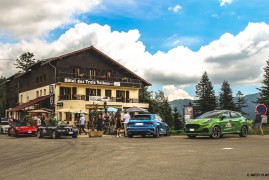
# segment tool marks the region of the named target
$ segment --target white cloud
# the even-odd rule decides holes
[[[0,19],[0,35],[4,35],[9,34],[10,37],[17,38],[28,38],[43,35],[50,31],[65,25],[68,24],[72,24],[78,20],[74,19],[75,15],[81,14],[87,12],[94,7],[100,4],[100,0],[56,0],[58,1],[52,0],[19,0],[21,1],[13,0],[1,0],[0,3],[1,18]]]
[[[230,4],[234,1],[232,0],[220,0],[220,6],[226,6],[224,5]]]
[[[179,5],[177,5],[173,7],[169,7],[168,10],[170,11],[174,11],[172,12],[177,13],[183,8]]]
[[[210,79],[215,85],[219,85],[226,79],[232,86],[243,84],[253,85],[261,82],[263,74],[263,69],[266,65],[266,60],[268,59],[269,45],[269,25],[262,23],[249,23],[245,30],[236,35],[228,33],[223,34],[220,38],[203,47],[198,51],[193,51],[186,47],[182,46],[175,47],[167,52],[160,51],[155,54],[151,54],[145,50],[145,45],[139,40],[140,34],[138,30],[130,30],[126,32],[111,31],[111,28],[107,25],[78,23],[72,28],[67,31],[58,39],[53,42],[48,42],[37,38],[30,41],[22,41],[15,44],[0,44],[0,59],[15,59],[25,52],[29,51],[34,53],[37,59],[43,59],[60,55],[93,45],[98,49],[155,85],[163,85],[167,95],[170,99],[188,96],[188,94],[184,94],[184,88],[178,86],[195,86],[200,80],[203,73],[207,71]],[[7,77],[15,73],[16,71],[11,61],[1,61],[0,75]]]
[[[180,88],[177,88],[173,85],[165,85],[167,86],[163,86],[164,95],[169,98],[167,99],[170,101],[172,101],[178,99],[192,99],[194,98],[187,93],[187,92]]]

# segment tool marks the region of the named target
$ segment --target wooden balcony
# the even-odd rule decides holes
[[[80,74],[64,72],[60,71],[58,74],[57,78],[57,82],[75,83],[80,84],[90,84],[94,85],[113,86],[129,87],[138,88],[142,88],[142,81],[138,79],[133,79],[125,77],[109,77],[106,75],[94,76],[86,75],[82,73]]]

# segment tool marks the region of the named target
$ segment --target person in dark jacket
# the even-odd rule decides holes
[[[255,134],[259,134],[257,133],[260,132],[260,135],[265,135],[263,134],[262,125],[262,117],[260,113],[256,110],[255,113],[256,113],[255,118]]]

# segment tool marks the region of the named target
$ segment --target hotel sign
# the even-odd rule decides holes
[[[68,78],[64,78],[64,82],[71,83],[86,84],[99,85],[114,86],[120,86],[120,82],[110,82],[99,80],[90,80],[84,79]]]

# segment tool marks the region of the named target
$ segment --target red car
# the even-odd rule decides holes
[[[12,135],[16,137],[25,136],[36,136],[37,132],[37,128],[34,126],[32,126],[27,123],[19,121],[13,121],[10,125],[10,127],[8,129],[8,136],[12,136]]]

